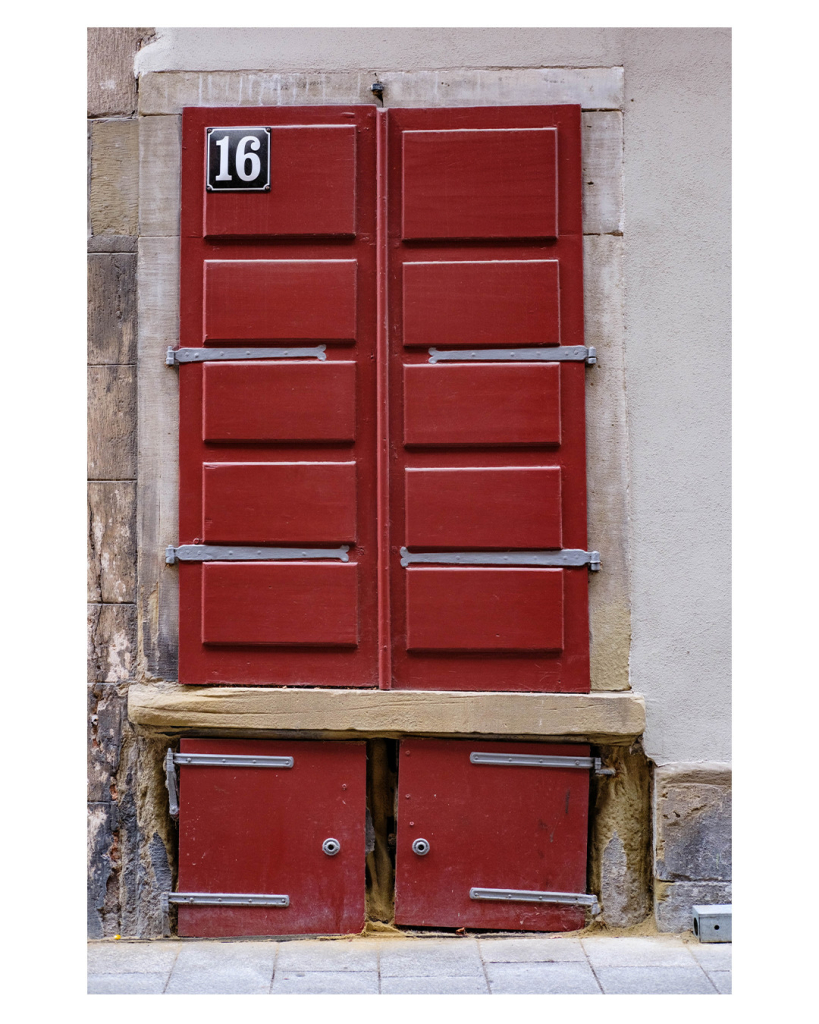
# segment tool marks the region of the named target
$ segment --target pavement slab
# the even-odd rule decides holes
[[[273,982],[271,994],[379,994],[378,971],[283,971],[277,970]]]
[[[466,977],[381,977],[381,994],[395,995],[410,994],[489,994],[486,978],[482,974]]]
[[[523,962],[556,962],[571,961],[586,962],[586,955],[579,938],[508,938],[486,939],[478,939],[479,950],[484,962],[510,963]]]
[[[87,981],[87,994],[160,994],[164,991],[168,976],[166,972],[146,972],[142,973],[123,973],[89,974]]]
[[[714,994],[714,988],[705,973],[698,967],[606,967],[596,968],[596,973],[605,994]]]
[[[171,972],[166,992],[172,994],[265,994],[269,992],[273,975],[274,965],[279,944],[274,942],[255,941],[239,943],[219,942],[184,943]]]
[[[473,938],[452,939],[416,939],[404,941],[392,940],[381,945],[380,968],[381,977],[412,977],[435,976],[464,977],[481,976],[483,972],[477,941]]]
[[[600,994],[600,988],[591,969],[587,963],[573,962],[542,962],[538,963],[495,963],[487,964],[486,969],[490,984],[492,994]]]
[[[732,943],[704,943],[694,942],[687,946],[697,962],[707,971],[730,971],[732,964]]]
[[[305,972],[378,971],[379,940],[364,939],[362,940],[301,940],[280,943],[276,967],[277,971]]]
[[[582,945],[593,967],[683,967],[693,968],[698,966],[687,946],[677,936],[668,938],[661,936],[649,938],[635,937],[592,936],[581,939]]]
[[[732,974],[730,970],[717,970],[715,971],[706,971],[708,976],[720,994],[732,994]]]
[[[126,942],[92,942],[87,945],[88,975],[164,972],[166,977],[172,967],[183,944],[178,941],[148,941]]]

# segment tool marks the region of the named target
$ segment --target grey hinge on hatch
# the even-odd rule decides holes
[[[183,753],[175,754],[172,749],[168,749],[165,758],[166,787],[169,794],[169,812],[172,817],[179,816],[179,799],[176,766],[267,768],[288,769],[294,767],[294,758],[290,756],[252,755],[233,755],[198,753]]]

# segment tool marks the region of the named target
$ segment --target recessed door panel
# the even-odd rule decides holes
[[[553,238],[557,236],[557,131],[553,128],[489,129],[442,131],[404,131],[403,139],[403,239],[458,239]]]
[[[407,445],[439,446],[444,445],[470,446],[487,445],[559,445],[561,436],[559,364],[530,363],[502,364],[486,363],[479,365],[436,365],[412,364],[404,367],[404,440]]]
[[[265,362],[249,360],[241,362],[208,363],[204,365],[204,437],[206,441],[234,442],[247,441],[352,441],[355,437],[356,394],[356,363],[333,361],[311,363],[281,360]]]
[[[205,344],[269,341],[352,342],[356,335],[356,283],[357,265],[355,260],[262,260],[230,259],[205,261]]]
[[[409,651],[560,651],[563,646],[563,569],[551,569],[454,567],[410,567],[407,572],[407,647]]]
[[[419,550],[522,549],[561,548],[561,468],[556,466],[512,466],[496,468],[409,468],[405,470],[406,516],[406,546]]]
[[[203,468],[204,542],[210,544],[229,543],[270,544],[329,544],[353,543],[356,538],[356,466],[354,462],[271,462],[267,463],[206,463]]]
[[[356,230],[356,128],[352,125],[302,125],[271,126],[270,143],[270,191],[261,193],[214,192],[204,196],[205,237],[245,238],[354,235]],[[263,112],[250,108],[240,112],[242,117],[259,124],[272,119]]]
[[[560,343],[558,260],[518,260],[496,259],[491,261],[450,261],[408,262],[403,264],[403,342],[405,346],[465,347],[496,346],[556,345]]]
[[[207,644],[303,646],[355,646],[358,642],[358,592],[357,565],[307,562],[214,562],[203,565],[202,603],[203,609],[202,643]]]
[[[181,739],[181,752],[226,755],[291,756],[292,768],[211,767],[180,766],[179,865],[178,892],[274,895],[287,895],[290,905],[284,907],[179,906],[178,915],[180,937],[210,937],[325,933],[342,935],[361,931],[365,916],[365,856],[366,762],[365,743],[355,742],[268,740]],[[339,841],[338,853],[329,857],[321,846],[330,837]]]
[[[409,738],[401,741],[398,776],[395,919],[400,926],[559,931],[582,928],[586,916],[582,908],[514,901],[486,902],[470,899],[471,888],[585,893],[589,789],[589,769],[529,767],[471,763],[471,752],[588,757],[587,745],[524,743],[489,740],[441,740]],[[420,855],[412,850],[417,839],[427,839],[428,852]]]

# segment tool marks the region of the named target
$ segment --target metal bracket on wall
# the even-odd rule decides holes
[[[600,552],[577,549],[566,549],[554,551],[480,552],[426,552],[410,553],[405,546],[400,549],[402,567],[418,563],[429,564],[522,566],[575,567],[588,565],[591,571],[599,571],[601,567]]]
[[[598,900],[594,894],[539,891],[485,888],[470,888],[470,899],[484,901],[519,902],[552,903],[575,906],[587,906],[591,908],[592,915],[596,916],[600,911]]]
[[[166,354],[166,364],[171,366],[187,363],[198,363],[212,361],[261,360],[269,359],[312,358],[326,360],[326,345],[311,347],[285,348],[206,349],[202,348],[183,348],[175,349],[169,345]]]
[[[572,768],[593,769],[596,775],[613,776],[617,773],[614,769],[603,767],[602,759],[598,757],[583,757],[548,755],[516,754],[483,752],[472,751],[470,755],[470,763],[499,766],[537,767],[550,768]]]
[[[294,756],[253,755],[231,755],[196,753],[190,754],[180,753],[176,754],[169,748],[165,756],[166,787],[169,794],[169,814],[174,818],[179,816],[179,790],[176,769],[176,765],[208,767],[274,768],[287,769],[294,767]]]
[[[597,361],[596,348],[581,346],[554,346],[548,347],[501,349],[444,350],[433,347],[428,350],[430,354],[429,363],[445,361],[501,361],[584,362],[588,365],[595,365]]]
[[[228,561],[265,561],[333,559],[349,562],[349,546],[345,545],[335,548],[304,548],[229,546],[190,544],[177,547],[171,545],[166,548],[166,564],[174,564],[178,561],[195,562]]]

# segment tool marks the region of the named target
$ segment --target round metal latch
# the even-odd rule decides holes
[[[334,838],[328,838],[323,842],[322,847],[323,852],[328,856],[336,856],[340,851],[340,842]]]
[[[421,838],[417,838],[412,844],[412,851],[419,856],[424,856],[428,854],[430,850],[430,844],[428,840]]]

